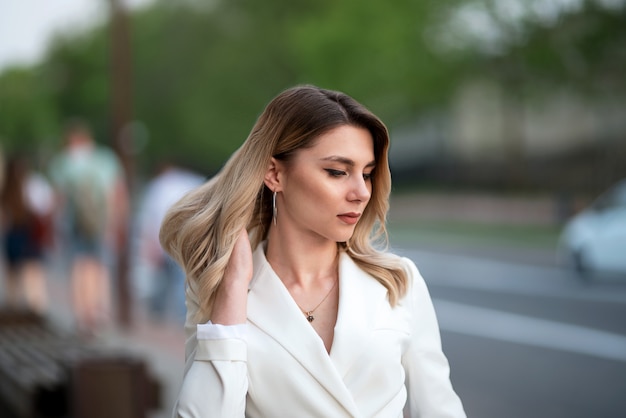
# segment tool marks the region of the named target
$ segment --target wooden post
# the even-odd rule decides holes
[[[132,99],[130,35],[128,14],[121,0],[108,0],[110,5],[110,44],[111,122],[113,146],[119,157],[125,172],[127,196],[131,196],[133,189],[133,167],[132,154],[129,150],[131,130],[128,128],[132,119]],[[130,294],[129,275],[129,210],[126,214],[121,230],[120,242],[117,249],[117,259],[118,263],[116,287],[117,295],[117,322],[123,327],[130,327],[132,320],[132,299]]]

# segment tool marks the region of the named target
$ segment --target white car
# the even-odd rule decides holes
[[[626,276],[626,178],[600,196],[587,208],[569,220],[564,227],[559,243],[559,254],[561,261],[576,268],[579,273],[608,272]]]

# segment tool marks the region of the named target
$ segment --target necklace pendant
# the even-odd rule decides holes
[[[311,312],[308,312],[307,314],[307,318],[306,318],[309,322],[313,322],[314,318],[315,319]]]

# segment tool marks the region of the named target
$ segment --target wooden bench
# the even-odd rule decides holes
[[[56,329],[39,316],[31,312],[15,311],[0,311],[0,397],[15,416],[20,418],[61,417],[94,417],[139,418],[146,417],[149,411],[159,407],[160,384],[151,377],[142,358],[126,352],[99,347],[81,340],[75,335]]]

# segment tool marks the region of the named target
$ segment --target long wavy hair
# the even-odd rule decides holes
[[[389,143],[388,131],[383,122],[362,105],[346,94],[309,85],[302,85],[285,90],[270,102],[259,117],[247,139],[231,157],[217,175],[203,185],[189,193],[170,209],[163,222],[160,233],[162,247],[184,268],[190,289],[198,299],[199,309],[198,321],[209,320],[216,293],[240,230],[245,227],[249,233],[253,250],[266,237],[272,217],[271,192],[264,184],[264,177],[272,157],[284,161],[289,161],[298,150],[313,146],[319,136],[339,126],[350,125],[367,129],[373,137],[376,164],[373,178],[371,198],[349,242],[338,243],[338,249],[345,252],[365,271],[373,276],[387,289],[390,303],[394,306],[407,289],[407,274],[398,257],[387,252],[387,233],[385,227],[391,183],[391,178],[387,158]]]

